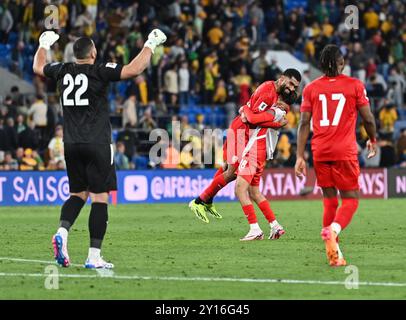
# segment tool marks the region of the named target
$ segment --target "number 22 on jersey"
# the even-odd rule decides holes
[[[73,78],[71,74],[67,73],[63,79],[63,85],[67,85],[63,93],[63,106],[89,106],[89,99],[82,99],[81,97],[86,91],[88,87],[88,79],[86,75],[82,73],[77,75]],[[76,89],[75,91],[74,99],[68,98],[69,94]],[[79,88],[75,89],[75,86],[80,86]]]
[[[335,93],[331,95],[331,100],[334,101],[338,101],[338,102],[334,116],[332,121],[331,126],[337,126],[340,120],[346,101],[346,100],[345,96],[341,93]],[[330,120],[328,117],[328,105],[329,105],[327,96],[324,94],[319,94],[319,100],[321,101],[322,107],[322,118],[320,121],[320,126],[323,127],[330,126]]]

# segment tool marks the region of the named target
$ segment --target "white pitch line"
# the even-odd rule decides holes
[[[58,274],[59,277],[64,278],[111,278],[119,280],[146,280],[169,281],[191,281],[214,282],[232,282],[255,283],[279,283],[288,284],[333,285],[344,285],[347,283],[343,281],[302,280],[286,279],[276,279],[234,278],[190,277],[170,277],[152,276],[130,275],[118,275],[114,274],[113,270],[101,270],[95,269],[98,274],[87,275],[85,274]],[[368,282],[351,282],[351,285],[368,286],[393,287],[406,287],[406,283],[380,282]],[[0,273],[0,277],[47,277],[51,274],[33,273]],[[38,260],[6,257],[0,257],[0,260],[31,263],[52,264],[56,262],[52,261]],[[75,266],[84,267],[81,264],[71,264],[71,266]]]
[[[256,283],[279,283],[288,284],[331,285],[345,285],[345,281],[332,281],[310,280],[275,279],[262,279],[240,278],[220,278],[198,277],[170,277],[150,276],[128,275],[115,275],[103,276],[92,274],[93,275],[75,274],[62,274],[54,275],[38,273],[0,273],[0,277],[35,277],[37,278],[42,277],[57,276],[61,278],[85,278],[89,279],[102,278],[110,278],[120,280],[144,280],[167,281],[191,281],[214,282],[233,282]],[[406,283],[366,282],[352,282],[351,285],[367,286],[390,287],[406,287]]]
[[[7,261],[19,262],[30,263],[34,263],[45,264],[49,265],[52,264],[56,264],[56,261],[37,260],[33,259],[12,258],[10,258],[12,257],[0,257],[0,260]],[[70,266],[81,267],[83,267],[83,264],[72,264],[71,262]]]

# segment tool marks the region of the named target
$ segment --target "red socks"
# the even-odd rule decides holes
[[[213,178],[214,180],[218,175],[222,175],[224,172],[223,168],[221,166],[216,172]]]
[[[242,206],[242,208],[244,212],[245,216],[246,216],[249,223],[250,224],[258,223],[257,222],[257,218],[255,212],[254,206],[251,203],[250,205]]]
[[[327,227],[328,226],[333,222],[336,215],[336,213],[338,205],[338,201],[337,197],[333,197],[335,198],[323,198],[324,211],[323,214],[323,227]]]
[[[209,186],[201,193],[200,198],[205,202],[215,197],[216,194],[227,184],[222,173],[223,173],[223,171],[221,167],[216,173],[213,180]],[[218,172],[221,170],[221,173]]]
[[[259,209],[261,210],[265,217],[268,221],[269,223],[273,222],[276,218],[272,210],[268,201],[266,200],[265,200],[258,204]]]
[[[359,201],[359,199],[353,198],[343,198],[342,200],[342,204],[338,210],[337,211],[334,221],[340,225],[342,230],[346,228],[350,222],[358,207]]]

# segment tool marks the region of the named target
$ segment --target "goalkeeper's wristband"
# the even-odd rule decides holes
[[[144,43],[144,47],[146,47],[150,48],[153,54],[154,54],[154,51],[157,46],[155,42],[155,41],[149,39]]]
[[[50,50],[50,45],[48,44],[41,44],[40,42],[39,48],[44,48],[46,50]]]

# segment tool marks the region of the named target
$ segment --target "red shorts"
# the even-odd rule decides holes
[[[330,187],[334,187],[340,190],[346,191],[355,190],[359,190],[359,185],[358,180],[360,173],[360,169],[358,160],[343,160],[339,161],[314,161],[314,167],[318,186],[324,188]]]
[[[228,164],[234,166],[236,170],[239,165],[243,151],[244,151],[246,144],[248,140],[247,133],[247,124],[243,123],[238,115],[233,121],[227,131],[227,138],[223,146],[223,161]]]
[[[242,177],[252,186],[259,186],[261,177],[266,163],[266,150],[259,149],[256,153],[249,153],[242,159],[238,168],[237,175]]]

